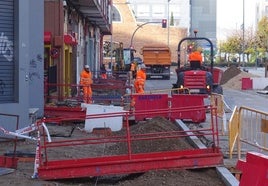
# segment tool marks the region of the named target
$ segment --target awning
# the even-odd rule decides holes
[[[66,44],[73,45],[77,45],[77,40],[70,34],[64,34],[64,43]]]
[[[51,44],[52,35],[51,32],[44,32],[44,43],[47,44]]]
[[[109,21],[109,14],[105,12],[107,9],[103,9],[102,7],[107,6],[111,6],[109,1],[105,1],[101,3],[99,2],[101,1],[93,0],[74,0],[76,1],[72,1],[72,3],[76,8],[78,10],[83,14],[83,16],[87,18],[93,24],[97,24],[103,34],[108,35],[110,35],[112,31],[112,26],[110,22]],[[112,8],[113,7],[109,7],[108,9],[110,8]]]

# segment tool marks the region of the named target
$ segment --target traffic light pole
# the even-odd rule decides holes
[[[162,23],[160,22],[148,22],[144,23],[140,25],[138,25],[138,26],[133,33],[131,38],[130,47],[131,48],[133,43],[133,39],[135,34],[142,26],[152,23]]]
[[[168,11],[168,16],[166,17],[168,17],[167,21],[168,25],[167,24],[168,30],[168,36],[167,41],[169,47],[169,39],[170,33],[169,28],[170,30],[169,26],[170,28],[170,22],[169,11],[170,13],[169,8],[169,4],[171,0],[168,0],[168,8],[167,13]]]

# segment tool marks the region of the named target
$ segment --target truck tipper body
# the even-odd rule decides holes
[[[141,52],[143,56],[143,61],[146,66],[146,71],[147,79],[149,79],[154,76],[160,77],[158,76],[160,76],[165,79],[170,79],[170,74],[171,58],[171,54],[170,49],[169,47],[164,45],[165,46],[144,46],[141,51]]]

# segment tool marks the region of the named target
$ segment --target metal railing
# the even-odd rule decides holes
[[[235,145],[237,145],[237,151],[239,160],[243,152],[253,151],[260,152],[264,154],[268,154],[268,113],[247,107],[243,106],[239,108],[235,108],[230,119],[229,124],[229,146],[230,150],[229,155],[231,159],[235,149]]]
[[[133,114],[129,112],[122,112],[87,115],[86,120],[110,118],[109,121],[114,117],[120,117],[124,118],[121,130],[110,133],[105,133],[102,135],[90,135],[87,133],[78,134],[79,138],[71,138],[67,139],[61,138],[52,138],[51,142],[45,141],[46,137],[41,137],[42,141],[39,152],[40,164],[38,172],[41,179],[57,179],[75,177],[79,177],[116,174],[123,174],[133,172],[141,172],[154,169],[168,169],[182,167],[192,168],[213,166],[222,164],[222,155],[219,149],[219,144],[217,122],[217,118],[213,114],[215,109],[209,106],[198,109],[208,110],[211,114],[211,123],[210,127],[191,130],[174,130],[175,126],[171,127],[162,120],[158,122],[163,124],[153,123],[153,131],[144,129],[150,124],[142,123],[143,128],[134,130],[136,126],[131,129],[128,118]],[[190,146],[185,145],[182,149],[175,145],[183,139],[192,136],[196,136],[201,138],[205,136],[213,142],[206,148],[200,149],[196,149]],[[159,112],[164,113],[181,112],[185,111],[185,108],[171,108],[164,110],[150,110],[137,112],[133,113],[138,115]],[[56,119],[47,119],[43,122],[52,122]],[[68,119],[72,120],[77,119],[70,116]],[[107,123],[103,123],[100,127],[105,127]],[[163,126],[164,131],[158,130]],[[166,143],[166,145],[160,145],[160,143]],[[188,112],[192,108],[187,108]],[[76,153],[71,155],[71,151]]]
[[[83,101],[83,92],[81,91],[81,87],[77,84],[61,84],[45,83],[45,100],[46,106],[67,106],[72,107],[79,106]],[[111,79],[96,79],[91,86],[92,92],[92,98],[91,98],[94,103],[104,104],[116,102],[116,104],[121,104],[124,97],[128,90],[131,92],[131,86],[127,85],[125,81],[121,80]]]
[[[225,110],[224,98],[223,95],[214,93],[213,92],[210,96],[210,104],[214,107],[215,107],[217,111],[216,112],[215,114],[222,120],[218,121],[220,122],[219,127],[220,127],[219,130],[221,131],[221,135],[225,135],[227,130],[227,122]]]

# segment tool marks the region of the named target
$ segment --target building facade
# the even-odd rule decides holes
[[[95,76],[102,63],[102,58],[103,39],[104,35],[110,35],[112,30],[111,10],[112,2],[111,0],[25,0],[0,0],[0,96],[0,125],[9,130],[13,131],[17,128],[21,128],[29,125],[32,121],[31,115],[34,114],[35,118],[39,118],[44,116],[45,109],[45,96],[51,89],[47,90],[45,84],[49,83],[64,84],[76,84],[79,80],[79,74],[85,64],[89,64]],[[58,95],[65,96],[71,92],[66,88],[60,88],[56,86],[56,91]]]
[[[29,113],[32,108],[38,108],[40,114],[44,113],[43,112],[43,61],[44,56],[43,51],[43,27],[44,10],[43,12],[44,2],[41,0],[27,0],[23,1],[15,0],[0,0],[0,63],[0,116],[1,126],[11,130],[29,125]]]
[[[111,1],[106,0],[98,1],[89,1],[57,0],[53,1],[47,0],[45,3],[45,16],[44,20],[45,26],[44,39],[46,56],[45,61],[45,70],[48,83],[69,84],[77,84],[79,80],[79,75],[85,64],[89,65],[92,72],[97,72],[99,69],[102,62],[102,58],[103,36],[107,34],[111,35],[111,21],[110,17]],[[59,94],[65,95],[70,93],[69,90],[62,90]]]
[[[129,1],[123,0],[113,0],[113,30],[111,36],[105,36],[105,41],[111,41],[117,43],[123,42],[123,48],[133,47],[136,51],[135,56],[142,57],[141,53],[141,48],[145,45],[167,45],[171,48],[172,54],[172,61],[175,62],[177,61],[177,49],[179,41],[183,38],[187,36],[187,28],[182,28],[178,26],[171,26],[166,28],[162,28],[162,16],[157,19],[137,19],[137,17],[134,13],[133,7],[138,9],[137,5],[133,4]],[[153,6],[151,4],[145,3],[149,6]],[[109,57],[107,60],[110,61]],[[144,26],[140,26],[144,24]]]
[[[217,1],[213,0],[190,0],[190,20],[190,36],[194,37],[194,30],[198,30],[198,36],[201,37],[205,37],[211,40],[214,46],[215,49],[216,47],[217,39],[217,19],[216,15],[217,5]],[[205,47],[207,46],[202,46]]]
[[[181,0],[177,1],[169,0],[165,1],[161,0],[150,0],[146,1],[138,0],[114,0],[113,16],[113,32],[111,40],[118,42],[123,42],[125,47],[133,46],[136,51],[139,51],[141,47],[147,43],[154,44],[166,44],[171,48],[172,54],[172,61],[176,63],[177,59],[178,42],[184,37],[189,36],[194,37],[194,30],[198,30],[198,37],[206,37],[211,40],[215,49],[216,45],[216,1],[212,0],[204,0],[200,1],[192,0]],[[161,28],[161,22],[164,18],[169,22],[166,29]],[[145,23],[150,23],[143,26],[136,31],[137,27]],[[110,39],[105,36],[106,41]],[[207,44],[202,47],[206,48]],[[139,56],[139,52],[135,55]]]
[[[268,1],[266,0],[257,0],[256,7],[256,12],[255,10],[256,16],[256,18],[255,23],[258,24],[258,23],[264,16],[268,17]]]
[[[129,0],[130,5],[133,11],[133,13],[135,17],[138,22],[159,21],[163,20],[161,19],[166,19],[170,21],[169,26],[173,26],[183,28],[189,28],[190,26],[190,1],[188,0],[165,0],[167,1],[159,0],[153,0],[155,1],[150,0],[146,1],[140,0]]]

